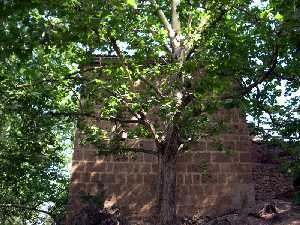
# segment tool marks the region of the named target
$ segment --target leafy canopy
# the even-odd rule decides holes
[[[167,132],[171,125],[179,128],[181,147],[202,137],[217,135],[221,122],[214,127],[209,123],[212,113],[221,108],[238,106],[258,121],[255,125],[262,137],[267,137],[261,125],[266,124],[293,147],[296,153],[299,136],[299,96],[295,94],[299,87],[299,23],[299,3],[295,0],[281,1],[277,0],[263,1],[259,5],[247,0],[198,1],[130,0],[84,0],[51,1],[39,0],[9,0],[1,2],[0,25],[0,81],[1,89],[0,118],[1,122],[0,151],[1,169],[1,202],[31,205],[37,207],[46,202],[52,201],[65,187],[65,178],[63,173],[65,140],[72,137],[77,118],[84,122],[78,124],[86,134],[86,141],[94,143],[104,152],[128,150],[128,146],[122,140],[122,135],[127,134],[129,138],[150,137],[155,139],[157,146],[164,146],[168,139]],[[111,129],[100,129],[94,122],[110,122]],[[277,99],[283,94],[291,97],[284,105]],[[22,215],[12,214],[32,219],[33,213]],[[96,64],[95,54],[102,55]],[[277,88],[284,83],[284,89]]]

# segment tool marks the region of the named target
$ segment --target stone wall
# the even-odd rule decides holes
[[[251,146],[251,142],[246,123],[240,117],[237,110],[229,111],[220,111],[217,117],[227,119],[230,123],[232,131],[221,136],[221,140],[224,145],[232,150],[231,155],[218,151],[214,143],[210,139],[203,140],[191,147],[189,151],[178,156],[177,163],[177,211],[179,216],[188,216],[197,213],[205,215],[212,215],[219,214],[229,208],[242,208],[254,202],[254,186],[252,177]],[[70,210],[74,212],[80,208],[80,193],[85,193],[91,195],[98,195],[104,188],[105,192],[106,206],[115,206],[119,208],[122,215],[126,216],[130,222],[143,219],[151,222],[155,208],[155,197],[156,191],[158,166],[156,157],[151,155],[140,153],[135,157],[123,156],[101,156],[97,155],[96,150],[91,146],[82,146],[80,143],[80,131],[77,134],[72,166],[72,173],[70,195]],[[137,146],[147,149],[154,149],[154,143],[150,140],[135,140]]]
[[[253,176],[255,183],[255,196],[256,200],[262,200],[264,201],[273,199],[280,195],[280,194],[293,190],[293,178],[288,176],[284,174],[279,171],[279,165],[277,164],[265,164],[257,163],[253,168]]]
[[[282,195],[294,189],[293,184],[293,177],[286,174],[281,171],[280,168],[281,163],[293,160],[291,156],[288,152],[275,146],[263,144],[264,143],[254,142],[252,150],[252,158],[255,163],[253,167],[253,177],[255,185],[255,199],[258,200],[267,201],[273,199]]]

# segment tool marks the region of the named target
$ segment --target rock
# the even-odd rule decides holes
[[[290,202],[286,202],[277,200],[266,202],[261,201],[250,207],[241,211],[235,210],[229,210],[224,214],[214,218],[197,216],[197,215],[191,218],[186,218],[182,219],[182,223],[179,225],[271,225],[275,224],[280,225],[287,225],[292,224],[285,221],[295,218],[297,219],[300,218],[298,212],[296,216],[292,216],[293,208]]]
[[[119,221],[118,220],[118,211],[114,211],[106,209],[101,209],[95,205],[86,205],[86,206],[82,208],[78,214],[74,216],[72,220],[70,225],[120,225]]]

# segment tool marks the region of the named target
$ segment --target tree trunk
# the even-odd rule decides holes
[[[159,165],[159,181],[158,190],[157,221],[157,225],[177,225],[176,219],[177,221],[176,214],[176,154],[178,149],[177,138],[177,131],[175,131],[175,136],[174,134],[170,135],[170,138],[166,146],[160,153],[158,157]]]

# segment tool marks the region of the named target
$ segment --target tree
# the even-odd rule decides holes
[[[0,168],[1,172],[0,177],[0,224],[28,224],[28,221],[35,222],[41,217],[46,219],[45,214],[58,222],[62,215],[68,199],[68,185],[69,181],[66,167],[69,160],[65,158],[67,149],[73,146],[67,139],[72,136],[72,125],[68,120],[50,117],[45,115],[47,106],[57,107],[49,101],[49,97],[55,97],[55,104],[57,104],[62,101],[64,96],[61,90],[55,91],[44,86],[24,87],[19,82],[30,82],[30,77],[40,73],[41,66],[33,63],[29,64],[23,64],[17,59],[12,57],[0,65],[1,92],[0,101]],[[14,63],[13,71],[5,63]]]
[[[299,4],[296,0],[284,1],[263,1],[258,6],[247,0],[221,1],[163,0],[119,1],[88,0],[50,1],[6,1],[2,3],[1,49],[5,67],[0,74],[11,83],[7,84],[16,93],[21,90],[21,96],[28,95],[32,100],[36,94],[44,94],[32,109],[39,109],[39,116],[56,119],[61,118],[90,117],[111,122],[114,128],[110,132],[94,125],[92,119],[78,125],[86,134],[86,141],[97,145],[100,151],[110,153],[125,153],[129,151],[146,151],[141,149],[132,149],[123,141],[122,134],[127,133],[128,138],[146,137],[155,140],[156,148],[146,153],[157,155],[159,162],[159,191],[157,200],[158,224],[163,225],[176,224],[176,202],[175,197],[176,175],[175,164],[177,155],[187,149],[190,144],[219,130],[211,127],[211,114],[222,108],[240,107],[260,118],[262,112],[269,114],[273,125],[282,116],[289,125],[282,129],[282,124],[273,127],[281,131],[294,127],[292,135],[299,135],[299,119],[295,114],[299,108],[299,96],[294,96],[288,106],[276,104],[280,92],[277,87],[284,80],[287,94],[297,91],[299,86]],[[92,63],[94,54],[106,55],[98,67],[78,66]],[[49,128],[55,125],[39,124]],[[80,93],[84,103],[78,100]],[[99,104],[101,109],[95,110]],[[15,78],[10,77],[14,72]],[[3,91],[8,89],[5,85]]]
[[[0,223],[5,225],[16,224],[48,224],[59,223],[62,218],[68,198],[68,190],[69,178],[67,168],[69,160],[66,156],[66,151],[73,147],[72,138],[74,131],[74,125],[70,119],[55,118],[47,115],[47,109],[57,110],[69,104],[69,92],[65,82],[53,88],[53,80],[65,72],[60,66],[59,62],[66,62],[61,55],[54,51],[47,51],[35,45],[34,51],[26,46],[35,40],[28,34],[32,31],[30,26],[34,19],[26,22],[29,8],[34,7],[23,1],[19,3],[1,1],[0,5],[1,9],[1,41],[0,86],[0,166]],[[52,77],[44,77],[48,73],[56,74]],[[11,14],[7,10],[14,10]]]

